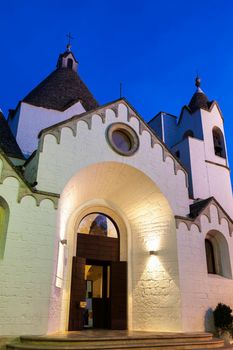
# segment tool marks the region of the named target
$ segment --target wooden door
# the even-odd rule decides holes
[[[72,269],[71,290],[70,302],[69,325],[69,331],[71,331],[83,329],[84,323],[84,311],[85,309],[81,307],[80,302],[86,302],[86,292],[85,269],[85,265],[86,261],[85,258],[73,257]]]
[[[110,279],[110,293],[111,303],[110,307],[111,319],[111,329],[120,329],[122,330],[127,329],[127,262],[111,262]]]

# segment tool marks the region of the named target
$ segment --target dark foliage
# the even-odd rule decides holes
[[[233,332],[232,331],[233,321],[232,310],[229,306],[225,305],[226,304],[219,303],[213,312],[214,318],[215,327],[220,330]]]

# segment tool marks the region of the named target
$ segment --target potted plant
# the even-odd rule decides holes
[[[213,312],[215,326],[218,333],[218,336],[224,339],[225,343],[231,343],[233,335],[233,322],[232,309],[228,306],[224,304],[220,303],[219,303]]]

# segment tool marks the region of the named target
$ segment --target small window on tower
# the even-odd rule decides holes
[[[72,69],[73,67],[73,60],[70,58],[68,58],[67,63],[67,68]]]
[[[214,250],[212,242],[208,239],[205,239],[205,245],[206,255],[207,269],[208,273],[212,274],[216,274],[216,267],[215,269],[216,264],[214,254]]]
[[[224,142],[224,138],[222,132],[219,128],[215,127],[213,129],[213,139],[215,155],[225,158],[226,158],[225,147]]]
[[[179,160],[180,158],[180,151],[178,149],[175,153],[175,155]]]

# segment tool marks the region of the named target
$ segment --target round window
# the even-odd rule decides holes
[[[110,145],[113,150],[122,155],[129,156],[133,154],[137,151],[139,145],[139,141],[138,137],[136,133],[132,128],[125,124],[121,123],[117,123],[110,125],[110,126],[107,130],[107,139]]]
[[[132,147],[130,138],[126,133],[121,130],[114,130],[112,134],[112,140],[116,147],[120,150],[124,152],[126,152],[130,151],[131,147]]]

